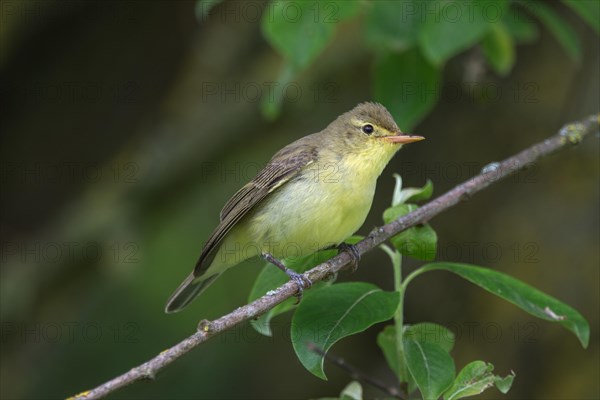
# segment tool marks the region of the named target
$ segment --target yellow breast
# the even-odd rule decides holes
[[[376,181],[386,164],[396,151],[396,147],[386,146],[382,148],[368,149],[373,151],[356,154],[347,154],[341,157],[331,154],[320,154],[319,161],[308,166],[295,178],[285,184],[270,195],[251,218],[249,235],[259,242],[263,250],[279,258],[307,255],[319,249],[339,244],[358,230],[364,222],[370,209],[375,191]]]

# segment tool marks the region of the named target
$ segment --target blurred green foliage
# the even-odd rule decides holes
[[[507,75],[515,63],[515,42],[534,38],[538,29],[527,15],[532,15],[545,25],[575,62],[581,62],[581,44],[575,32],[563,18],[541,1],[519,0],[480,0],[469,2],[437,0],[428,1],[418,0],[388,1],[330,1],[321,3],[310,0],[285,0],[274,2],[273,13],[265,14],[262,19],[262,31],[268,41],[289,63],[282,67],[286,79],[278,83],[284,84],[308,67],[333,39],[337,24],[358,15],[365,21],[363,30],[364,44],[372,50],[377,60],[373,73],[375,98],[389,108],[401,128],[410,131],[431,110],[437,101],[436,90],[440,85],[441,71],[449,59],[471,47],[481,44],[488,63],[499,75]],[[598,3],[565,1],[589,24],[598,30],[600,15]],[[281,95],[274,102],[263,102],[263,112],[272,119],[281,104]],[[414,86],[413,90],[432,95],[414,96],[408,101],[400,94],[407,81]]]

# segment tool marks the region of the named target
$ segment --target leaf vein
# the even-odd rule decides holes
[[[363,299],[372,294],[379,291],[379,289],[374,289],[368,292],[367,292],[354,301],[350,306],[338,320],[336,323],[329,332],[324,342],[324,346],[327,346],[327,342],[328,344],[330,338],[334,331],[339,325],[344,318],[349,314],[356,305],[360,303]]]

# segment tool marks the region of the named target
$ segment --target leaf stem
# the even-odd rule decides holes
[[[394,317],[396,336],[396,343],[399,378],[400,383],[404,382],[408,382],[408,373],[405,362],[403,340],[403,314],[404,292],[402,282],[402,276],[401,271],[402,265],[402,257],[398,252],[398,262],[394,263],[394,273],[395,291],[399,292],[399,302]]]
[[[394,317],[396,336],[396,344],[398,363],[398,377],[401,384],[409,381],[409,373],[406,366],[404,354],[403,335],[403,316],[404,298],[408,283],[421,274],[430,270],[429,269],[423,268],[419,268],[408,275],[404,281],[402,281],[401,269],[402,257],[400,253],[396,250],[397,257],[397,261],[393,262],[394,268],[394,275],[395,289],[399,294],[399,303]]]
[[[386,252],[390,258],[392,262],[394,278],[394,290],[399,293],[399,303],[394,315],[396,350],[396,354],[398,370],[398,379],[401,385],[404,382],[408,382],[408,372],[404,360],[403,333],[403,308],[404,292],[402,278],[402,256],[397,249],[393,249],[385,244],[381,244],[380,248]]]

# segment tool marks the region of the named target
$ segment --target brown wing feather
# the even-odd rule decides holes
[[[208,239],[204,247],[194,270],[195,277],[201,276],[211,264],[223,239],[231,229],[238,222],[254,208],[270,193],[295,176],[303,168],[316,160],[317,154],[317,146],[309,140],[307,136],[287,146],[274,155],[268,164],[258,174],[254,179],[239,190],[226,204],[221,211],[219,224]]]

